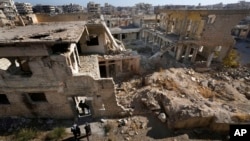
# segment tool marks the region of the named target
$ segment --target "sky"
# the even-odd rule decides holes
[[[82,6],[87,7],[87,3],[90,1],[101,4],[102,7],[105,4],[103,3],[108,3],[114,6],[133,6],[137,3],[142,3],[140,2],[152,4],[154,6],[163,5],[167,5],[171,4],[176,5],[198,5],[200,2],[201,4],[202,5],[217,4],[221,2],[224,4],[231,3],[236,3],[240,0],[184,0],[186,1],[182,0],[13,0],[16,2],[27,2],[32,4],[33,5],[40,4],[57,5],[70,4],[68,3],[78,4]]]

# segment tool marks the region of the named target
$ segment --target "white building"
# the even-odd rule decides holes
[[[22,3],[16,2],[15,5],[19,14],[32,14],[33,13],[32,6],[30,3]]]
[[[100,4],[97,4],[93,2],[89,2],[87,5],[88,12],[91,13],[101,13],[101,9]]]
[[[0,0],[0,10],[2,10],[4,14],[5,14],[8,19],[13,19],[15,18],[17,14],[17,10],[13,0]]]

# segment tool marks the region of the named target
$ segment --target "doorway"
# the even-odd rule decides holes
[[[73,97],[73,99],[77,113],[78,117],[82,117],[91,116],[93,112],[91,104],[93,99],[92,97],[80,96],[77,96]]]

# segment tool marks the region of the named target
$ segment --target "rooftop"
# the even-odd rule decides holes
[[[14,43],[19,42],[17,43],[24,42],[53,42],[57,41],[68,42],[77,42],[80,38],[84,30],[85,22],[81,21],[82,22],[62,22],[46,23],[42,23],[34,25],[30,25],[19,27],[12,27],[14,28],[6,27],[0,28],[0,35],[1,33],[0,40],[0,44],[3,43]]]
[[[138,32],[142,29],[140,28],[126,28],[128,29],[117,27],[113,27],[115,28],[110,28],[111,33],[114,34],[125,33]]]

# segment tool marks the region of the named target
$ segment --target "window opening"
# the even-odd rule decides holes
[[[98,36],[95,36],[91,35],[90,34],[89,39],[87,42],[87,46],[94,46],[99,45]]]
[[[47,101],[46,97],[44,93],[28,93],[28,94],[30,98],[33,102],[47,102]]]
[[[105,65],[101,65],[100,67],[99,65],[100,74],[101,78],[106,78],[107,76],[106,66]]]
[[[55,44],[51,47],[53,55],[54,54],[56,54],[65,53],[69,51],[69,44],[67,44],[63,43],[65,44]]]
[[[11,74],[12,75],[19,75],[23,77],[31,77],[32,75],[32,73],[29,66],[29,58],[27,57],[12,57],[8,58],[4,58],[0,59],[0,69],[6,71],[6,72]]]
[[[0,104],[10,104],[10,103],[6,95],[7,94],[0,94]]]

